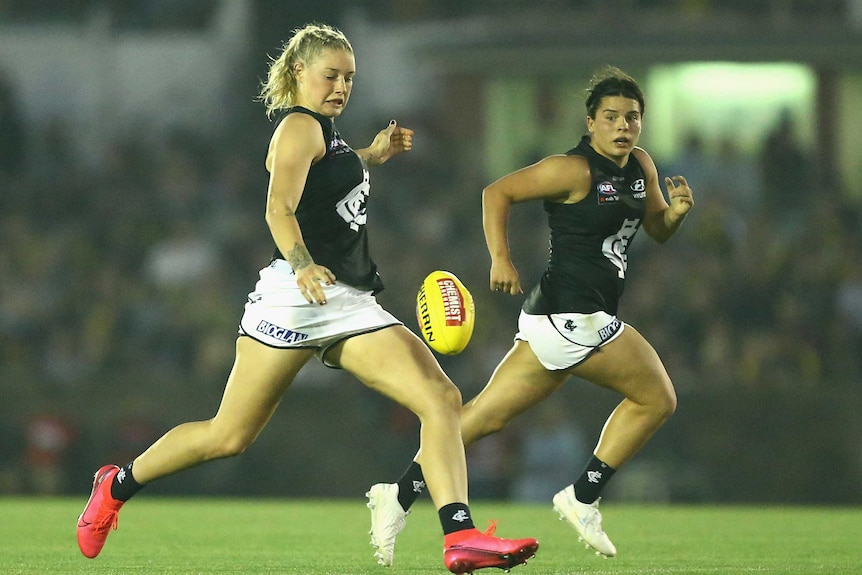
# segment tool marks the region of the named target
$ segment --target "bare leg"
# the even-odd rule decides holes
[[[618,469],[634,456],[673,413],[676,407],[676,396],[671,382],[658,356],[650,344],[632,326],[627,326],[622,334],[615,340],[601,348],[582,364],[571,370],[572,374],[623,394],[625,398],[612,413],[606,422],[595,451],[596,456],[614,469]]]
[[[461,399],[459,390],[444,373],[428,348],[418,337],[403,326],[395,326],[378,331],[351,338],[336,347],[326,357],[353,374],[368,387],[374,389],[409,409],[418,416],[421,423],[420,437],[426,483],[437,508],[453,502],[468,503],[466,462],[460,429],[459,414]]]
[[[566,372],[548,371],[537,359],[527,343],[518,340],[498,366],[485,388],[462,408],[462,434],[464,443],[468,446],[486,436],[500,431],[517,416],[548,397],[573,374],[598,385],[617,391],[626,397],[607,419],[595,451],[598,458],[617,470],[639,451],[676,409],[676,397],[671,382],[657,354],[645,339],[632,326],[627,326],[622,334],[614,341],[601,348],[580,365]],[[417,461],[424,464],[424,454],[417,454]]]
[[[542,366],[526,342],[517,341],[495,370],[486,386],[478,395],[463,406],[461,420],[463,438],[465,446],[469,446],[482,438],[502,430],[517,416],[546,398],[561,386],[570,377],[567,373],[549,371]]]
[[[183,423],[170,430],[135,460],[133,471],[136,480],[143,484],[210,460],[239,454],[252,444],[271,417],[287,389],[301,368],[313,354],[315,350],[282,350],[271,348],[246,337],[239,337],[237,341],[235,362],[227,383],[218,412],[212,420]]]

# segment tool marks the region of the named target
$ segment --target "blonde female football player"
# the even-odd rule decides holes
[[[374,295],[384,287],[368,249],[365,214],[370,191],[368,169],[412,148],[413,132],[392,122],[365,149],[353,150],[340,136],[334,123],[348,104],[356,72],[353,49],[341,31],[325,25],[309,25],[296,31],[272,63],[261,94],[269,115],[281,115],[270,142],[265,165],[270,174],[265,217],[276,248],[270,265],[260,271],[260,278],[245,307],[236,344],[236,356],[219,409],[211,420],[185,423],[172,429],[134,460],[123,467],[107,465],[96,471],[92,494],[78,521],[77,538],[82,553],[89,558],[99,554],[123,504],[145,484],[201,463],[242,453],[257,438],[300,369],[315,355],[330,367],[345,369],[366,385],[413,411],[421,421],[421,442],[428,486],[437,507],[444,534],[444,562],[451,571],[461,573],[484,567],[508,568],[526,561],[539,547],[534,539],[505,540],[475,530],[467,502],[467,478],[464,450],[459,431],[460,394],[423,342],[377,303]]]
[[[600,495],[614,473],[630,460],[676,410],[676,395],[670,379],[655,350],[640,333],[616,316],[625,281],[627,248],[641,226],[656,241],[665,242],[677,231],[693,204],[692,192],[683,176],[664,179],[669,201],[664,199],[656,166],[646,151],[637,146],[642,127],[645,100],[636,81],[618,69],[610,67],[594,77],[586,97],[586,134],[577,146],[565,154],[551,156],[499,179],[483,191],[483,222],[487,246],[491,256],[490,289],[510,295],[522,294],[520,277],[510,257],[508,223],[511,206],[528,201],[543,201],[550,229],[551,247],[547,269],[524,302],[513,347],[499,364],[485,388],[462,407],[462,438],[467,446],[504,428],[513,418],[551,395],[573,375],[622,394],[623,399],[606,421],[593,454],[580,477],[553,496],[553,508],[574,527],[585,542],[603,556],[615,556],[616,548],[603,530],[598,504]],[[406,512],[423,488],[424,452],[395,484],[375,484],[368,493],[373,535],[383,555],[391,559],[396,537],[405,523]]]

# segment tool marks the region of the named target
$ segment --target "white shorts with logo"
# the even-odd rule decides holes
[[[600,311],[589,314],[567,313],[544,315],[529,315],[521,311],[518,322],[519,330],[514,339],[528,342],[532,350],[544,367],[550,370],[562,370],[570,368],[584,361],[593,351],[615,339],[623,332],[625,324],[615,316]]]
[[[322,285],[326,296],[327,304],[308,303],[298,288],[291,266],[284,260],[277,260],[262,270],[254,291],[250,293],[240,322],[239,333],[271,347],[282,348],[317,348],[321,360],[330,347],[350,337],[402,323],[379,305],[372,292],[359,290],[348,285],[338,282],[330,286]]]

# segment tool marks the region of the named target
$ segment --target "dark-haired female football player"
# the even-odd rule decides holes
[[[613,557],[617,550],[603,530],[598,504],[601,492],[616,471],[632,458],[675,411],[677,399],[670,378],[654,349],[639,332],[616,317],[625,279],[627,248],[641,226],[654,241],[666,242],[676,231],[693,205],[692,192],[683,176],[664,179],[669,202],[663,196],[656,167],[647,152],[637,146],[644,112],[644,97],[635,79],[611,66],[593,77],[586,97],[586,134],[577,146],[565,154],[554,155],[505,176],[483,190],[483,222],[487,246],[491,256],[490,289],[515,296],[522,293],[520,277],[510,258],[508,224],[512,204],[541,199],[548,217],[551,245],[548,267],[523,304],[513,347],[499,364],[485,388],[462,408],[462,437],[466,446],[504,428],[513,418],[551,395],[573,375],[618,392],[625,398],[608,417],[593,454],[579,478],[553,496],[554,509],[576,529],[580,537],[599,554]],[[368,494],[372,515],[372,528],[378,541],[387,536],[385,552],[390,555],[407,511],[422,489],[422,452],[395,484],[374,484]]]
[[[382,164],[394,155],[412,149],[412,131],[391,123],[375,137],[370,147],[354,151],[340,136],[334,124],[348,103],[356,71],[353,48],[340,30],[324,25],[309,25],[297,30],[271,65],[261,95],[269,113],[282,115],[270,141],[265,165],[270,174],[265,217],[276,248],[270,265],[260,271],[260,278],[245,307],[236,344],[236,359],[216,415],[211,420],[185,423],[173,428],[127,466],[105,465],[95,473],[92,495],[78,521],[78,544],[84,556],[95,557],[100,552],[123,504],[145,484],[204,462],[240,454],[257,438],[300,369],[315,355],[328,366],[345,369],[367,385],[416,413],[421,423],[421,442],[429,489],[437,507],[444,534],[444,563],[452,572],[461,573],[484,567],[508,568],[526,561],[539,547],[534,539],[503,539],[475,530],[467,503],[467,476],[464,450],[459,431],[460,394],[423,342],[377,303],[375,296],[384,286],[370,257],[365,226],[369,186],[368,167]]]

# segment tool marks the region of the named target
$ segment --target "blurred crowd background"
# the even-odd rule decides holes
[[[656,155],[661,175],[687,175],[697,202],[680,233],[661,247],[642,234],[629,249],[629,278],[620,316],[645,334],[662,356],[678,389],[680,409],[610,487],[609,497],[639,501],[861,503],[862,499],[862,217],[858,187],[862,177],[835,159],[859,154],[857,130],[848,151],[836,136],[841,125],[860,125],[861,99],[836,108],[835,85],[862,85],[862,3],[851,1],[578,0],[499,1],[359,0],[351,2],[174,0],[0,0],[0,494],[85,494],[93,471],[105,462],[125,463],[176,423],[213,416],[232,361],[236,326],[246,297],[273,250],[263,217],[267,175],[262,165],[272,125],[254,98],[268,61],[292,29],[312,20],[342,27],[357,49],[357,87],[339,127],[347,142],[362,148],[391,117],[416,130],[416,150],[372,171],[371,245],[387,287],[380,302],[415,330],[415,290],[428,271],[447,268],[469,285],[477,304],[477,328],[466,352],[440,361],[467,398],[479,391],[511,343],[521,299],[490,294],[479,199],[483,185],[548,153],[566,152],[583,134],[583,88],[591,70],[612,63],[643,79],[653,65],[733,57],[734,42],[762,41],[764,54],[740,53],[741,61],[782,60],[781,47],[814,54],[809,65],[819,84],[811,131],[789,112],[778,110],[745,150],[709,133],[670,125],[674,153]],[[239,458],[213,463],[152,485],[153,493],[359,497],[372,482],[396,479],[418,446],[418,424],[411,415],[339,371],[310,363],[257,443]],[[544,501],[577,476],[618,396],[574,379],[552,399],[469,451],[472,496]],[[541,205],[517,206],[511,225],[512,247],[526,290],[544,270],[548,241]],[[538,95],[531,126],[520,127],[503,106],[492,107],[492,83],[527,78]],[[531,51],[529,46],[560,37],[572,52]],[[648,91],[643,146],[649,148],[651,96]],[[808,42],[834,43],[833,53],[809,49]],[[150,78],[177,76],[159,93]],[[654,44],[678,31],[684,35],[658,51]],[[728,49],[704,55],[702,42]],[[157,63],[135,59],[145,49]],[[856,50],[841,50],[842,37]]]

